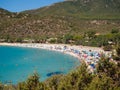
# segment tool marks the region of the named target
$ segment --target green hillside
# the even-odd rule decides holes
[[[6,10],[2,9],[0,9],[0,38],[3,39],[9,38],[13,39],[17,39],[21,38],[24,39],[28,38],[33,39],[44,39],[48,38],[55,37],[63,36],[67,34],[78,35],[80,35],[88,31],[94,31],[98,33],[104,34],[109,32],[113,29],[120,29],[120,1],[118,0],[69,0],[68,1],[60,2],[61,3],[56,3],[50,6],[48,6],[34,10],[31,10],[18,13],[12,13]]]
[[[69,0],[71,1],[67,1],[59,3],[54,4],[51,6],[44,7],[39,9],[34,10],[26,11],[27,13],[34,14],[42,16],[54,15],[61,16],[70,16],[82,19],[120,19],[120,1],[118,0],[71,0],[73,1]]]

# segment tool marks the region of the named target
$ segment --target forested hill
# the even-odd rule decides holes
[[[42,16],[44,15],[47,16],[53,15],[62,16],[72,16],[77,18],[86,19],[115,19],[119,18],[120,20],[120,0],[69,0],[59,3],[54,4],[50,6],[45,7],[38,9],[34,10],[26,11],[26,13],[34,14]]]
[[[0,37],[1,39],[8,38],[12,39],[21,38],[25,39],[26,38],[39,39],[43,38],[42,39],[54,37],[60,37],[65,35],[66,34],[79,35],[84,33],[88,31],[95,31],[95,32],[104,34],[109,32],[113,29],[120,29],[120,0],[68,0],[63,2],[52,4],[54,5],[43,7],[38,9],[20,12],[21,13],[13,13],[3,9],[0,9]]]

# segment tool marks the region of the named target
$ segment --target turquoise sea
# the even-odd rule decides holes
[[[74,69],[74,68],[80,64],[79,60],[76,60],[78,59],[69,55],[58,52],[46,50],[40,49],[28,48],[16,47],[4,46],[0,46],[0,82],[5,83],[13,82],[11,83],[15,84],[19,82],[24,81],[28,78],[28,76],[33,74],[34,72],[38,72],[38,73],[40,76],[40,81],[44,81],[45,80],[49,77],[48,74],[52,72],[59,72],[65,74],[69,72]]]

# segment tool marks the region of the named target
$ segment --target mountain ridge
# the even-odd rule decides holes
[[[99,0],[101,1],[97,0],[71,0],[73,1],[69,0],[71,1],[66,1],[58,3],[53,4],[53,5],[41,8],[35,10],[25,11],[26,12],[30,14],[34,14],[42,16],[52,15],[56,15],[60,16],[61,15],[66,16],[70,16],[77,17],[85,19],[91,19],[89,18],[96,19],[98,18],[103,19],[101,18],[105,19],[113,17],[115,18],[118,17],[119,19],[120,11],[120,1],[118,0]]]
[[[66,34],[80,35],[88,31],[94,31],[98,33],[104,34],[109,32],[113,29],[120,29],[120,1],[118,0],[75,0],[69,1],[71,0],[67,1],[56,3],[50,6],[40,8],[40,9],[26,11],[18,13],[12,13],[8,11],[3,11],[5,10],[1,9],[0,12],[8,13],[6,14],[0,14],[1,19],[0,20],[0,38],[14,38],[12,39],[21,38],[42,38],[46,38],[62,36]],[[110,6],[106,9],[106,3]],[[89,10],[93,10],[92,12]],[[100,7],[103,6],[105,7]]]

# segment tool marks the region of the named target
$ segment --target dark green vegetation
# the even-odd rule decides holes
[[[24,12],[26,13],[33,14],[41,16],[49,16],[47,15],[56,16],[54,15],[58,16],[61,16],[68,17],[68,20],[71,16],[71,18],[74,17],[78,19],[120,19],[120,1],[118,0],[71,0],[67,1],[60,3],[53,4],[52,6],[45,7],[38,9]]]
[[[52,38],[62,38],[67,34],[71,34],[76,36],[80,36],[89,31],[93,31],[97,33],[104,34],[109,33],[112,29],[116,29],[120,30],[120,1],[118,0],[73,0],[68,1],[70,0],[54,4],[50,6],[44,7],[39,9],[26,11],[18,13],[12,13],[8,11],[1,9],[0,10],[0,39],[11,42],[15,41],[16,42],[20,42],[24,40],[34,40],[37,42],[45,42],[47,39]],[[51,41],[54,42],[54,41],[55,40]]]
[[[44,43],[46,42],[55,43],[78,44],[93,46],[104,46],[105,51],[106,50],[110,50],[114,48],[113,44],[114,45],[119,45],[117,46],[116,47],[116,51],[117,51],[115,55],[113,55],[113,59],[119,64],[115,64],[112,62],[107,58],[101,58],[101,59],[97,67],[96,74],[89,74],[85,64],[83,64],[74,71],[70,73],[67,75],[62,75],[54,76],[50,78],[44,82],[40,82],[39,80],[39,76],[35,73],[34,75],[29,77],[25,82],[22,82],[17,85],[10,85],[6,86],[2,84],[0,84],[0,90],[120,90],[120,63],[119,65],[120,59],[120,46],[119,48],[120,38],[120,0],[67,0],[67,1],[59,3],[57,3],[51,6],[45,7],[39,9],[21,12],[22,13],[12,13],[3,9],[0,9],[0,41],[11,42],[40,42]]]
[[[66,75],[55,75],[46,80],[47,81],[41,82],[39,80],[39,75],[36,73],[35,73],[31,76],[24,82],[19,83],[16,85],[8,85],[6,86],[2,84],[0,84],[0,90],[120,90],[120,64],[119,62],[116,64],[108,58],[102,57],[100,61],[96,67],[97,67],[96,72],[93,74],[92,74],[89,72],[85,63],[82,63],[81,66],[76,68],[77,69],[73,71]],[[117,56],[119,56],[120,52],[120,47],[116,50],[117,52]],[[114,57],[116,57],[115,55]],[[120,59],[119,60],[120,62]]]
[[[79,35],[75,35],[67,34],[61,39],[55,40],[58,42],[62,41],[61,42],[63,43],[70,44],[82,45],[89,46],[95,46],[100,47],[104,46],[104,49],[109,51],[110,50],[111,50],[113,45],[116,45],[120,43],[120,34],[119,30],[115,29],[114,28],[111,32],[111,33],[106,34],[102,35],[100,35],[93,31],[89,31],[84,33],[85,34]]]

